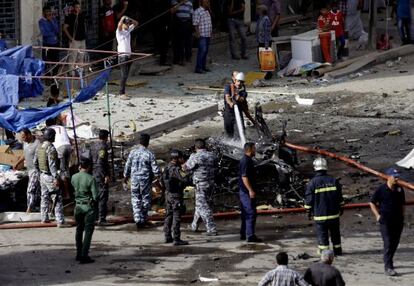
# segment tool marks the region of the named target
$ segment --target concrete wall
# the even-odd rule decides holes
[[[25,0],[20,0],[20,44],[27,45],[33,44],[36,45],[40,44],[40,33],[38,25],[38,21],[42,16],[42,0],[33,0],[29,1]]]

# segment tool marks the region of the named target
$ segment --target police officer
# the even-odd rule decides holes
[[[98,197],[97,185],[94,177],[88,173],[92,163],[90,159],[86,158],[82,158],[80,164],[79,172],[72,176],[71,183],[75,191],[75,201],[76,203],[74,213],[77,226],[76,227],[76,247],[77,251],[76,260],[82,264],[95,262],[88,255],[92,237],[94,231],[96,215],[96,204]]]
[[[371,198],[370,205],[372,211],[380,225],[380,230],[383,240],[383,244],[385,275],[390,276],[394,276],[398,273],[394,270],[393,259],[394,255],[398,247],[404,223],[405,207],[404,208],[405,200],[404,190],[396,184],[400,174],[395,168],[391,168],[386,171],[386,173],[389,177],[386,184],[381,185],[375,192]]]
[[[170,162],[165,169],[162,175],[162,182],[165,188],[166,214],[164,224],[165,243],[169,243],[174,242],[174,246],[184,245],[188,245],[188,242],[181,240],[180,224],[181,220],[181,213],[183,209],[183,192],[188,181],[186,175],[181,171],[181,166],[184,162],[183,154],[178,150],[172,150],[170,154]],[[171,227],[173,228],[172,235],[171,234]]]
[[[131,201],[133,209],[134,220],[137,226],[137,229],[144,227],[147,222],[148,212],[151,207],[151,192],[152,182],[154,178],[159,176],[160,172],[159,168],[156,162],[154,154],[148,149],[150,138],[149,134],[140,134],[140,146],[130,152],[124,171],[124,183],[126,184],[129,178],[131,178]]]
[[[107,130],[99,130],[99,141],[95,143],[92,147],[93,174],[93,175],[98,185],[98,202],[99,209],[98,218],[98,225],[103,226],[111,225],[106,221],[107,211],[107,205],[109,193],[110,170],[109,166],[108,157],[108,144],[107,144],[109,133]]]
[[[247,239],[247,242],[262,242],[262,240],[255,235],[256,213],[256,183],[255,185],[257,175],[255,169],[253,159],[256,153],[256,148],[254,143],[249,142],[244,144],[244,151],[245,153],[243,157],[240,161],[239,184],[239,194],[241,209],[241,220],[240,239],[245,240]]]
[[[335,255],[341,255],[342,253],[340,230],[340,222],[339,218],[343,211],[343,207],[344,203],[342,195],[342,190],[341,186],[337,180],[327,174],[327,161],[323,158],[319,157],[314,160],[313,164],[316,174],[310,181],[307,186],[305,194],[305,209],[307,209],[309,218],[313,218],[316,224],[316,228],[318,239],[319,252],[326,249],[329,249],[329,232],[331,239]]]
[[[41,220],[43,224],[49,222],[49,218],[48,213],[51,202],[52,204],[52,210],[54,206],[57,227],[66,227],[63,211],[63,200],[60,188],[59,187],[59,162],[57,152],[53,144],[56,134],[55,130],[51,128],[47,128],[43,135],[44,142],[40,145],[38,147],[35,154],[34,163],[35,167],[40,173],[41,197]]]
[[[214,221],[212,207],[212,197],[214,190],[214,180],[217,167],[217,160],[214,154],[206,150],[206,142],[202,139],[196,139],[195,144],[196,152],[192,154],[183,166],[185,171],[193,171],[193,182],[196,188],[195,199],[196,200],[194,217],[191,226],[192,231],[197,231],[200,223],[200,217],[205,224],[207,230],[206,234],[209,236],[216,236],[217,234],[216,225]]]
[[[244,83],[245,78],[244,73],[235,71],[233,71],[232,76],[232,82],[225,86],[224,95],[224,111],[223,116],[225,133],[229,138],[233,138],[235,129],[236,122],[236,118],[234,106],[237,104],[244,129],[244,125],[243,114],[244,112],[253,124],[256,124],[248,109],[247,99],[247,94],[246,89]]]

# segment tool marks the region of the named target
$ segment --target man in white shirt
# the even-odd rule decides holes
[[[131,43],[130,45],[131,37],[131,32],[138,26],[138,22],[124,15],[120,20],[116,32],[116,37],[118,45],[117,47],[118,55],[118,60],[119,64],[122,64],[120,68],[121,68],[120,94],[120,98],[126,100],[130,98],[125,94],[125,88],[126,82],[128,77],[131,64],[130,60],[131,58],[130,53],[131,55]]]
[[[71,143],[67,132],[65,127],[60,125],[56,125],[56,119],[47,119],[46,122],[46,126],[51,128],[55,130],[56,134],[55,136],[55,140],[53,144],[57,151],[60,164],[60,177],[64,184],[64,190],[63,197],[66,198],[69,196],[70,178],[69,163],[72,150]]]

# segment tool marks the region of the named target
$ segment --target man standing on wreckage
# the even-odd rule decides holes
[[[243,130],[244,128],[243,112],[255,126],[256,122],[249,112],[248,108],[247,99],[247,95],[246,89],[244,83],[245,79],[245,75],[241,72],[233,71],[232,76],[232,82],[224,87],[224,111],[223,115],[225,132],[227,137],[231,138],[235,138],[235,130],[236,122],[235,105],[237,105],[239,112]]]

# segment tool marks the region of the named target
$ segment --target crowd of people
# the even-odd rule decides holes
[[[50,223],[50,212],[53,211],[58,227],[68,227],[63,211],[63,199],[69,197],[71,186],[74,190],[75,207],[77,260],[84,264],[94,262],[88,255],[95,224],[105,227],[112,225],[106,219],[111,177],[108,159],[108,139],[110,135],[107,130],[99,130],[99,140],[90,148],[90,154],[82,154],[78,172],[72,176],[69,169],[69,158],[72,151],[72,143],[64,127],[55,119],[49,119],[41,138],[36,138],[27,128],[20,133],[24,144],[25,163],[29,176],[27,192],[27,212],[33,211],[40,198],[40,210],[42,223]],[[190,243],[181,239],[180,223],[184,204],[183,191],[191,182],[195,187],[195,207],[193,220],[190,227],[191,231],[198,231],[202,221],[205,225],[207,236],[217,236],[218,232],[213,213],[214,180],[218,170],[217,159],[213,152],[208,151],[206,143],[202,138],[195,141],[195,151],[187,160],[180,150],[171,150],[169,163],[162,171],[156,163],[155,155],[149,150],[150,135],[141,133],[138,147],[130,152],[123,171],[124,183],[130,186],[133,217],[138,231],[148,225],[148,213],[151,208],[151,190],[154,179],[160,181],[165,192],[166,212],[164,226],[165,243],[172,243],[176,246],[183,246]],[[311,266],[303,276],[288,268],[288,257],[286,253],[280,252],[276,258],[278,266],[262,279],[258,285],[345,285],[340,273],[332,264],[335,256],[343,255],[340,231],[340,219],[344,205],[341,187],[338,181],[327,173],[328,169],[327,160],[318,157],[314,162],[315,177],[309,181],[305,195],[305,208],[315,223],[321,262]],[[199,73],[209,72],[207,58],[212,31],[212,20],[209,0],[201,0],[198,8],[194,12],[192,0],[172,0],[168,8],[171,14],[173,33],[173,63],[180,65],[191,62],[193,31],[198,39],[198,53],[194,72]],[[381,234],[384,242],[384,266],[386,275],[395,276],[393,257],[397,249],[403,228],[405,199],[403,189],[396,184],[399,175],[396,169],[386,172],[391,178],[375,192],[371,200],[371,209],[380,225]],[[104,0],[100,13],[100,45],[102,50],[113,50],[113,39],[117,40],[118,59],[121,65],[121,98],[128,99],[125,88],[130,66],[131,34],[138,26],[138,22],[126,15],[128,1],[122,1],[113,8],[110,0]],[[244,146],[244,155],[240,159],[238,184],[241,215],[240,239],[250,243],[258,243],[263,241],[256,233],[256,212],[257,176],[254,159],[256,152],[255,142],[247,142]],[[232,138],[237,136],[236,118],[239,114],[243,123],[243,113],[251,120],[252,124],[258,124],[249,112],[244,74],[234,70],[231,81],[224,89],[224,127],[226,135]],[[227,2],[230,56],[235,60],[247,59],[246,40],[243,19],[245,4],[243,0],[231,0]],[[280,1],[264,1],[257,6],[259,14],[256,32],[258,47],[269,48],[273,37],[278,35],[280,16]],[[74,1],[72,12],[65,20],[63,29],[72,49],[85,49],[86,19],[79,2]],[[339,4],[331,9],[322,9],[318,23],[321,35],[334,29],[338,44],[338,58],[343,55],[344,39],[344,16]],[[59,26],[48,5],[43,8],[44,18],[38,21],[43,37],[43,47],[59,47]],[[411,40],[407,19],[402,8],[397,8],[404,43]],[[160,64],[167,64],[168,40],[162,39],[160,53]],[[44,50],[43,57],[45,61],[58,62],[59,56],[55,49]],[[71,52],[69,63],[83,62],[78,52]],[[55,97],[50,100],[50,105],[57,104],[59,100]],[[332,61],[328,54],[324,52],[325,61]],[[58,72],[52,67],[49,72],[54,75]],[[165,27],[159,26],[167,38]],[[236,42],[236,33],[240,39],[240,46]],[[398,7],[405,4],[405,0],[401,0]],[[59,93],[53,88],[51,93]]]

